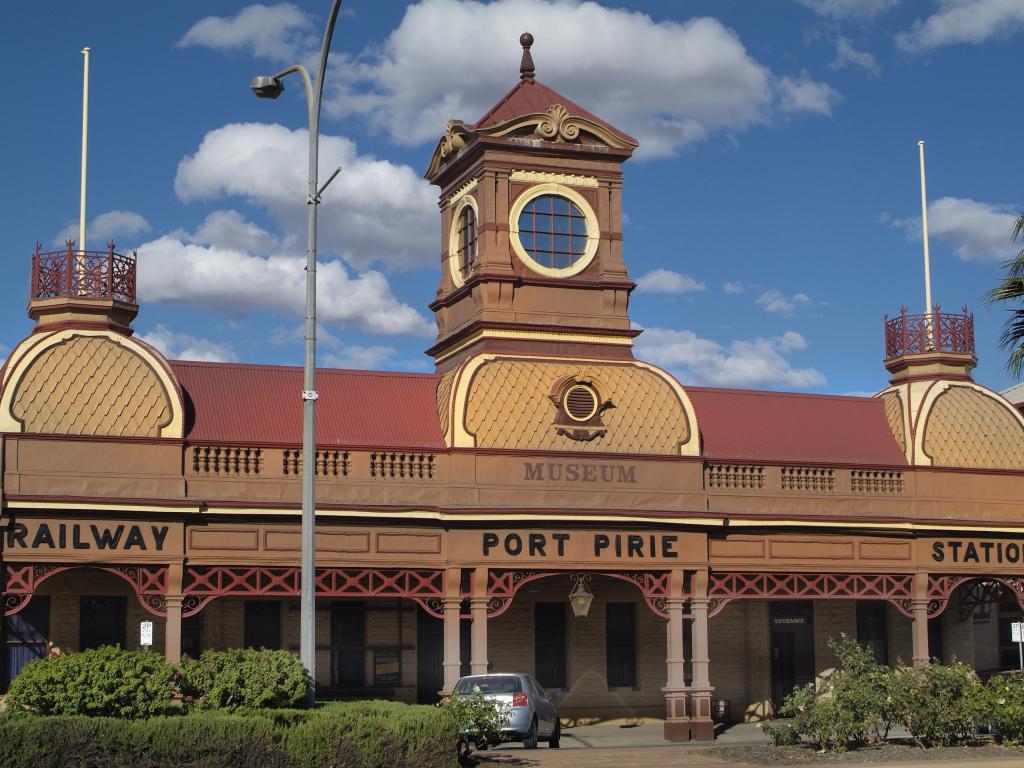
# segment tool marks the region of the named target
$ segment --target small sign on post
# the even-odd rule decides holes
[[[142,621],[140,624],[140,645],[145,647],[153,645],[153,621]]]
[[[1019,659],[1019,668],[1024,670],[1024,622],[1011,622],[1010,626],[1011,630],[1011,641],[1018,643]]]

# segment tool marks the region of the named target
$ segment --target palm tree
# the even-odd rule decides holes
[[[1011,314],[1005,323],[1000,338],[1000,346],[1010,351],[1006,367],[1018,380],[1024,372],[1024,308],[1013,308],[1008,310]],[[990,303],[1001,302],[1014,303],[1024,299],[1024,250],[1020,250],[1017,256],[1004,263],[1007,273],[999,285],[987,292],[986,301]],[[1011,233],[1011,242],[1016,242],[1024,231],[1024,213],[1015,220]]]

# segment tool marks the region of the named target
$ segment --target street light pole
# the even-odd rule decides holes
[[[301,75],[306,91],[309,127],[307,208],[308,212],[304,338],[305,355],[302,397],[303,404],[302,503],[301,532],[300,622],[300,658],[315,685],[315,473],[316,466],[315,407],[319,396],[316,387],[316,283],[317,209],[322,191],[338,173],[333,174],[323,188],[318,189],[318,155],[319,121],[324,79],[330,44],[342,0],[333,0],[322,43],[316,79],[313,83],[303,65],[293,65],[270,77],[255,77],[250,86],[258,98],[277,98],[283,90],[282,78],[295,71]]]

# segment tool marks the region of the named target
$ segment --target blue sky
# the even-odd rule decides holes
[[[999,277],[1014,213],[1024,208],[1022,156],[1016,143],[1024,117],[1019,76],[1024,30],[1024,0],[734,0],[610,3],[426,0],[416,4],[347,2],[334,39],[322,133],[322,168],[346,167],[321,206],[321,365],[429,371],[432,322],[427,306],[437,286],[440,238],[435,191],[421,177],[448,117],[474,121],[517,80],[520,31],[533,32],[537,78],[640,139],[642,147],[625,167],[625,256],[639,287],[630,306],[633,321],[644,329],[636,353],[675,372],[684,383],[841,393],[876,391],[884,386],[882,317],[905,305],[923,310],[917,143],[927,140],[934,298],[947,311],[975,310],[980,382],[1000,390],[1010,385],[997,342],[1003,311],[985,306],[980,297]],[[258,5],[222,0],[166,3],[10,3],[0,32],[8,93],[0,132],[6,151],[1,202],[4,275],[0,288],[0,354],[30,331],[24,309],[33,243],[54,249],[77,226],[82,46],[92,46],[89,200],[90,248],[113,236],[121,250],[140,249],[140,310],[136,331],[174,357],[300,364],[304,240],[305,112],[298,81],[276,103],[254,99],[246,87],[252,75],[313,58],[328,0]]]

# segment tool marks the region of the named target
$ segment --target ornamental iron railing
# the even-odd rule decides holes
[[[975,346],[973,313],[969,313],[965,305],[961,314],[941,313],[937,304],[932,312],[918,315],[908,315],[905,307],[901,308],[900,315],[891,319],[885,315],[886,360],[903,355],[936,352],[975,354]]]
[[[85,251],[76,249],[74,241],[68,240],[64,251],[41,252],[41,246],[38,242],[33,256],[30,295],[31,299],[74,298],[115,300],[131,304],[136,304],[136,253],[126,256],[115,252],[115,243],[109,242],[106,251]]]

